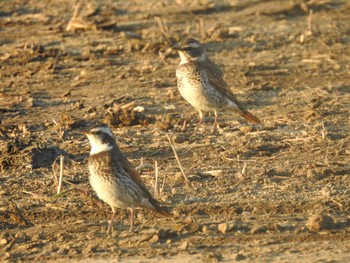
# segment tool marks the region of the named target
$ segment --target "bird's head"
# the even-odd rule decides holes
[[[182,64],[190,62],[197,61],[201,62],[206,60],[206,52],[204,47],[200,42],[193,38],[189,38],[172,47],[175,50],[179,53],[181,60],[180,64]]]
[[[116,145],[115,139],[113,134],[110,128],[106,127],[97,127],[87,131],[83,131],[82,133],[86,135],[89,140],[91,147],[90,155],[91,155],[112,150]]]

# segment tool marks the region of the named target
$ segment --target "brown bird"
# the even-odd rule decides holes
[[[153,198],[142,181],[139,174],[120,150],[116,142],[112,131],[107,127],[98,127],[82,133],[88,137],[91,147],[89,162],[89,167],[90,173],[89,180],[92,187],[95,191],[99,198],[111,206],[113,213],[106,234],[110,234],[112,223],[114,219],[117,208],[130,208],[131,213],[130,220],[130,231],[133,231],[134,215],[134,211],[135,207],[147,208],[155,211],[164,216],[171,216],[171,214],[166,208],[162,207],[158,201]]]
[[[200,118],[197,128],[201,124],[203,117],[203,113],[214,111],[215,118],[214,121],[214,132],[218,125],[217,120],[218,114],[217,112],[221,110],[230,110],[240,115],[249,121],[256,124],[262,123],[259,119],[249,112],[246,109],[236,98],[228,88],[224,78],[224,74],[222,70],[207,57],[205,48],[200,42],[192,38],[186,40],[173,47],[173,49],[178,51],[181,59],[180,63],[176,71],[178,89],[183,98],[198,110]]]

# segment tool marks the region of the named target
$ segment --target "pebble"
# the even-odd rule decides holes
[[[225,222],[226,223],[221,223],[218,225],[218,229],[220,232],[224,234],[232,230],[233,229],[233,225]]]

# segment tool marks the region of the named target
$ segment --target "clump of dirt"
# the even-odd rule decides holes
[[[25,144],[21,141],[17,139],[6,142],[0,145],[0,152],[1,156],[0,161],[0,170],[19,169],[23,168],[34,169],[38,168],[43,167],[51,166],[56,159],[61,155],[67,155],[67,153],[55,146],[39,147],[32,144]]]
[[[113,128],[124,127],[134,126],[136,125],[147,126],[151,123],[155,121],[153,117],[148,117],[144,114],[132,108],[119,108],[117,109],[109,110],[105,117],[104,122],[109,126]]]
[[[155,121],[155,126],[162,130],[168,130],[173,129],[173,128],[183,124],[185,120],[183,118],[179,118],[178,114],[168,114],[164,117],[165,116],[157,118],[156,123]]]

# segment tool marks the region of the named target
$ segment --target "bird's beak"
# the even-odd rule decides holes
[[[174,50],[179,51],[184,51],[185,49],[181,46],[179,44],[175,44],[177,45],[173,45],[171,48]]]
[[[84,130],[79,132],[83,134],[86,135],[92,134],[88,131]]]

